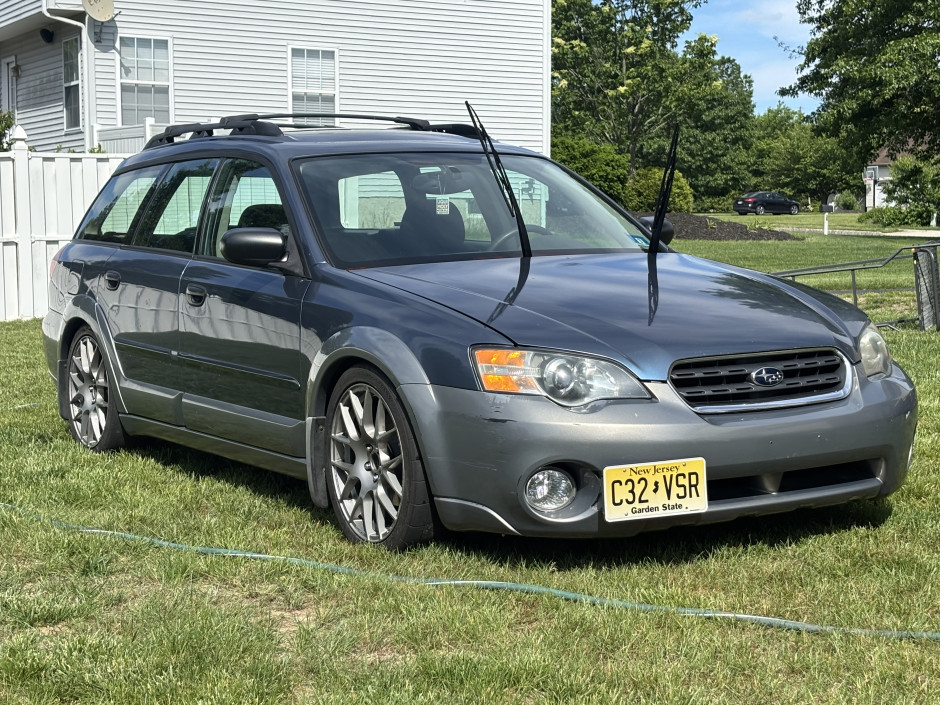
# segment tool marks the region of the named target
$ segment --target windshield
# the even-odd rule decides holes
[[[521,256],[521,244],[516,220],[510,213],[483,154],[411,153],[401,154],[333,156],[300,160],[296,167],[319,234],[332,262],[343,267],[364,267],[413,262],[492,257]],[[502,156],[503,162],[520,207],[534,255],[570,253],[641,251],[649,243],[640,228],[555,164],[537,157]]]

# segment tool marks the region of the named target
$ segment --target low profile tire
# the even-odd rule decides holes
[[[345,536],[354,543],[371,543],[393,550],[400,550],[431,539],[434,533],[434,520],[423,467],[406,413],[391,385],[380,375],[366,367],[353,367],[345,372],[337,382],[327,408],[327,421],[330,433],[327,473],[327,489],[340,527]]]
[[[62,380],[68,401],[68,420],[71,433],[74,439],[91,450],[100,452],[121,447],[126,442],[112,391],[112,387],[107,365],[99,343],[89,327],[85,326],[76,333],[69,348],[66,379]]]
[[[799,212],[799,207],[795,205],[792,205],[790,209],[790,214],[793,215],[797,215]]]
[[[759,216],[764,214],[765,213],[765,209],[763,205],[757,205],[755,208],[755,214]]]

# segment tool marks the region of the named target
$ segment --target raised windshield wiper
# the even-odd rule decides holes
[[[648,294],[649,314],[648,325],[652,324],[658,306],[659,298],[658,275],[656,263],[656,259],[659,248],[666,211],[671,194],[676,166],[676,158],[679,133],[679,126],[678,122],[675,126],[667,158],[651,231],[650,243],[648,250]]]
[[[465,101],[466,106],[473,126],[477,133],[482,148],[495,179],[498,185],[511,215],[515,217],[520,238],[523,257],[531,257],[531,247],[521,210],[516,199],[508,176],[502,164],[494,143],[487,133],[477,114],[468,101]]]

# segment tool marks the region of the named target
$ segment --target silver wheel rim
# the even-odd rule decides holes
[[[106,429],[107,415],[109,404],[109,385],[106,368],[100,351],[94,339],[86,335],[79,341],[69,362],[68,375],[70,413],[72,426],[83,444],[89,447],[94,447],[99,443]]]
[[[363,540],[373,542],[383,541],[396,525],[402,500],[403,464],[400,436],[390,411],[381,395],[371,386],[360,382],[346,390],[334,411],[331,429],[331,477],[341,513],[352,530]]]

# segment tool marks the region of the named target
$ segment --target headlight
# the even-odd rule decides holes
[[[862,333],[859,338],[859,348],[863,370],[868,377],[889,374],[891,369],[891,357],[887,345],[875,326],[869,323]]]
[[[643,385],[625,369],[612,362],[572,354],[519,349],[474,349],[473,357],[483,389],[496,392],[542,395],[564,406],[579,406],[601,399],[641,398],[648,399],[650,395]]]

